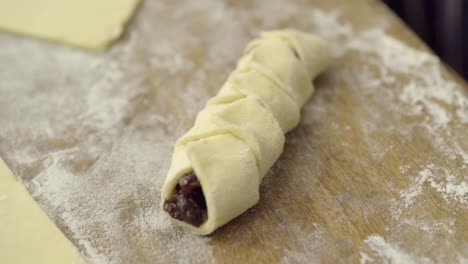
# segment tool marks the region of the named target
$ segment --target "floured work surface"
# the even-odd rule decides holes
[[[125,36],[108,52],[100,55],[4,34],[0,35],[0,154],[16,175],[22,178],[28,190],[58,226],[91,263],[142,263],[177,259],[181,262],[237,263],[243,261],[291,263],[317,261],[369,262],[387,260],[399,262],[445,263],[462,262],[468,258],[467,246],[468,100],[466,84],[445,69],[435,57],[381,4],[375,1],[227,1],[145,1]],[[172,223],[159,207],[159,192],[169,165],[172,145],[192,124],[194,117],[209,97],[216,93],[241,54],[245,44],[263,29],[290,27],[318,34],[330,41],[335,60],[334,65],[316,81],[317,92],[303,110],[300,126],[288,134],[284,153],[262,183],[260,203],[207,238],[193,235]]]

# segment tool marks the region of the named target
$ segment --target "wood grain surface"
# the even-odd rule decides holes
[[[466,263],[468,256],[468,132],[468,99],[466,82],[442,65],[426,46],[379,1],[363,0],[257,1],[177,1],[144,1],[123,37],[106,53],[93,53],[31,39],[0,33],[0,154],[16,175],[20,176],[35,199],[90,263],[410,263]],[[318,34],[328,40],[334,57],[333,65],[315,81],[316,93],[304,108],[299,126],[288,134],[283,154],[262,183],[260,203],[207,237],[193,235],[172,223],[159,207],[159,192],[169,165],[172,145],[192,124],[197,113],[208,99],[216,93],[240,56],[247,42],[263,30],[286,27],[294,28]]]

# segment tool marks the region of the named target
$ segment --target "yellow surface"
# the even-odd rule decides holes
[[[13,175],[4,162],[0,158],[0,263],[11,264],[24,264],[37,263],[60,264],[68,263],[75,264],[85,263],[81,258],[77,250],[40,208],[25,189],[20,180]]]
[[[29,35],[43,39],[61,42],[80,47],[100,50],[105,48],[114,40],[119,37],[123,29],[124,25],[128,20],[139,2],[138,0],[102,0],[98,1],[90,0],[43,0],[39,1],[33,0],[0,0],[0,29],[15,33]]]

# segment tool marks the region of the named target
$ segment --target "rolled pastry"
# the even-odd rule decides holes
[[[199,234],[209,234],[239,215],[259,201],[259,187],[263,178],[283,151],[285,134],[298,124],[300,117],[300,109],[312,94],[314,90],[312,79],[328,65],[330,59],[326,44],[323,40],[313,35],[293,30],[279,30],[262,33],[260,38],[253,40],[247,47],[245,53],[217,95],[208,101],[205,107],[198,115],[192,128],[176,142],[173,153],[171,166],[162,189],[161,206],[175,218],[177,222]],[[193,190],[199,190],[195,198],[182,197]],[[193,204],[198,204],[199,209],[191,211]],[[204,217],[197,220],[200,216],[201,209]]]

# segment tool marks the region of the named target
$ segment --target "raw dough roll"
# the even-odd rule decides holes
[[[193,173],[197,177],[202,190],[206,204],[206,213],[202,223],[198,226],[177,220],[181,224],[199,234],[208,234],[242,213],[259,201],[259,187],[263,178],[282,152],[285,139],[284,134],[292,129],[299,123],[300,109],[312,94],[314,90],[312,79],[329,64],[329,55],[325,42],[316,36],[293,30],[263,32],[260,37],[249,44],[244,55],[217,95],[209,101],[204,109],[198,114],[193,127],[181,138],[176,143],[173,154],[172,163],[162,190],[161,206],[165,206],[165,201],[180,191],[179,180],[186,174]]]

